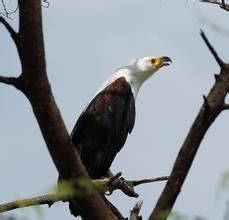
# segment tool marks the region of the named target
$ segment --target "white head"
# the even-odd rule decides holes
[[[164,66],[168,66],[170,62],[172,62],[170,58],[165,56],[157,57],[149,56],[151,57],[145,57],[131,61],[129,65],[120,68],[114,73],[111,76],[107,81],[103,84],[102,89],[120,77],[125,77],[126,79],[130,84],[133,93],[135,98],[136,98],[139,90],[144,81],[148,79],[151,76],[159,69]]]

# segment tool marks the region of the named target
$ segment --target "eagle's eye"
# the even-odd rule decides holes
[[[151,63],[154,65],[156,61],[156,59],[154,57],[152,60],[151,58]]]

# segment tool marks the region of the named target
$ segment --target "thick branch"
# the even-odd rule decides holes
[[[17,88],[23,92],[27,97],[29,99],[41,130],[51,156],[58,171],[61,178],[71,180],[83,177],[88,178],[87,173],[74,147],[68,134],[67,130],[53,96],[46,72],[46,64],[44,47],[42,25],[41,6],[41,2],[36,0],[19,0],[19,31],[17,36],[17,40],[19,55],[22,67],[22,74],[18,79],[20,83],[18,84]],[[116,219],[116,218],[106,205],[99,193],[95,193],[91,196],[87,196],[73,201],[78,210],[80,215],[85,219]],[[11,33],[14,33],[6,23],[5,23]]]
[[[224,104],[223,109],[225,110],[229,110],[229,104]]]
[[[223,65],[223,63],[216,53],[213,47],[212,47],[203,33],[201,35],[206,43],[209,49],[213,54],[222,68],[219,74],[215,83],[209,93],[207,97],[204,98],[204,102],[180,150],[174,165],[168,181],[159,199],[150,217],[150,220],[166,219],[170,212],[181,190],[181,188],[188,173],[196,154],[202,140],[205,134],[211,125],[224,108],[225,97],[227,93],[229,86],[229,65],[227,64]]]
[[[17,80],[17,78],[13,77],[8,77],[0,76],[0,82],[6,84],[10,85],[14,85],[15,87]]]

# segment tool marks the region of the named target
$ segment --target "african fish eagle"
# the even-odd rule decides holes
[[[158,57],[154,57],[150,56],[134,60],[129,64],[120,68],[108,78],[83,112],[76,123],[71,134],[72,141],[78,152],[91,178],[98,178],[106,175],[116,155],[124,145],[128,135],[132,131],[135,120],[135,101],[139,90],[142,84],[160,68],[168,65],[172,62],[170,58],[166,56]]]

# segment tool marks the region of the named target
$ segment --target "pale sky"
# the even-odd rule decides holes
[[[202,95],[207,94],[214,82],[213,74],[218,72],[219,68],[199,35],[200,28],[204,30],[210,41],[225,61],[229,61],[228,34],[229,14],[215,6],[192,1],[166,0],[161,1],[143,0],[83,0],[51,1],[49,9],[43,8],[43,17],[47,64],[47,70],[53,92],[69,132],[73,127],[79,115],[101,85],[112,72],[119,67],[127,64],[134,58],[153,55],[165,55],[171,57],[173,64],[157,72],[140,90],[136,104],[136,120],[134,129],[124,147],[114,161],[111,168],[114,173],[121,171],[126,179],[141,179],[169,175],[178,152],[189,129],[202,103]],[[0,89],[1,110],[0,119],[0,135],[1,139],[0,162],[1,183],[0,203],[43,194],[50,191],[55,184],[58,176],[57,172],[51,160],[29,103],[22,93],[11,87],[1,84]],[[174,208],[178,212],[191,217],[200,216],[205,217],[209,220],[223,220],[225,209],[225,202],[229,196],[217,191],[220,178],[224,172],[229,169],[228,158],[229,152],[227,136],[228,132],[229,112],[223,112],[208,132],[203,141]],[[130,210],[138,200],[145,200],[141,212],[145,220],[149,216],[163,188],[164,183],[154,183],[140,186],[135,189],[140,195],[138,199],[130,198],[117,191],[110,198],[123,214],[127,216]],[[14,45],[5,29],[0,24],[0,58],[0,75],[17,76],[20,72],[20,65]],[[28,208],[12,211],[7,215],[15,215],[22,219],[75,219],[69,213],[67,204],[59,202],[50,208],[42,206],[41,210],[42,216],[33,208]],[[17,27],[17,18],[15,14],[13,21],[9,21],[13,27]],[[223,31],[213,24],[215,23],[228,31]]]

